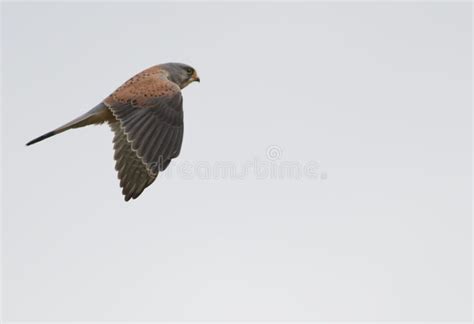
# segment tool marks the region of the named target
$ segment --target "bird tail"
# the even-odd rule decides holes
[[[108,108],[102,103],[101,103],[95,107],[91,110],[66,124],[54,130],[44,134],[26,143],[27,146],[31,145],[53,136],[73,128],[77,128],[93,124],[100,124],[113,118],[112,114]]]

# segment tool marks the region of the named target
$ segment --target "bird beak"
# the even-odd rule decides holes
[[[195,71],[191,79],[193,81],[195,81],[200,82],[200,78],[198,76],[196,72]]]

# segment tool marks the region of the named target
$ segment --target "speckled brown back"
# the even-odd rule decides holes
[[[179,86],[169,81],[167,77],[168,76],[168,72],[160,68],[160,66],[154,66],[139,73],[127,81],[103,101],[108,106],[119,104],[131,103],[133,107],[149,108],[152,104],[153,98],[164,97],[171,97],[180,92]]]

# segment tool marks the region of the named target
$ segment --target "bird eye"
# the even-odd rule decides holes
[[[193,70],[192,68],[187,68],[186,71],[189,75],[192,75],[194,71]]]

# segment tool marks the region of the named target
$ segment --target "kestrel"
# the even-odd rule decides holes
[[[181,90],[194,81],[200,81],[195,69],[190,66],[180,63],[167,63],[151,67],[139,73],[131,78],[95,107],[86,113],[66,124],[25,144],[30,145],[70,129],[96,124],[108,123],[114,133],[114,152],[115,165],[125,201],[137,198],[156,178],[159,172],[167,168],[171,160],[179,155],[183,138],[183,101]]]

